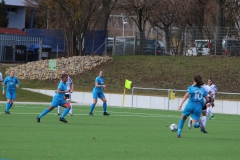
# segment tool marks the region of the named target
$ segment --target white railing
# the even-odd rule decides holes
[[[176,96],[178,92],[186,92],[186,90],[165,89],[155,88],[154,88],[132,87],[131,107],[142,108],[140,107],[145,106],[148,108],[156,109],[173,110],[177,110],[180,103],[182,99],[182,97],[175,98],[174,94],[174,98],[170,96],[173,91]],[[223,99],[225,100],[216,99],[215,102],[215,106],[213,109],[216,113],[235,114],[240,114],[240,101],[236,100],[231,100]],[[137,91],[135,90],[139,90],[158,91],[166,91],[166,96],[146,96],[134,95],[134,91]],[[218,96],[220,94],[225,95],[240,95],[240,93],[216,92]],[[187,104],[186,102],[183,104]],[[166,106],[167,108],[164,107]]]
[[[170,95],[171,91],[176,92],[174,91],[179,91],[183,92],[187,90],[180,90],[166,89],[153,88],[149,88],[137,87],[132,87],[132,106],[130,107],[133,107],[134,94],[134,90],[136,89],[141,90],[147,90],[162,91],[167,91],[168,93],[168,111],[169,109],[169,105],[170,103],[169,102],[171,98],[170,99]]]
[[[115,94],[107,93],[105,94],[107,101],[108,106],[125,107],[134,108],[154,109],[169,110],[173,110],[177,111],[182,99],[182,95],[181,97],[178,96],[179,92],[184,92],[185,94],[186,90],[163,89],[154,88],[150,88],[150,89],[161,92],[164,91],[166,92],[166,96],[157,96],[153,95],[149,96],[143,95],[134,95],[134,91],[138,89],[148,90],[149,88],[134,87],[133,89],[132,87],[132,95],[130,94],[125,96],[125,104],[122,106],[123,94]],[[237,100],[221,100],[217,97],[215,101],[215,107],[212,108],[212,112],[214,113],[229,114],[236,114],[240,115],[240,101],[238,101],[239,98],[240,100],[240,93],[234,93],[218,92],[218,94],[239,95],[236,97],[234,96]],[[73,101],[80,105],[86,105],[90,106],[92,103],[92,93],[90,92],[74,92],[71,97],[72,97],[72,101]],[[32,89],[28,88],[22,88],[24,89],[40,93],[47,95],[52,96],[55,94],[55,90]],[[170,99],[170,95],[171,91],[175,91],[175,95],[176,95],[175,99],[171,100]],[[102,105],[102,101],[99,100],[97,105],[103,106]],[[185,101],[184,105],[188,103],[186,102]]]

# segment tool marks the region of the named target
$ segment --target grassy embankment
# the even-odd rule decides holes
[[[175,56],[115,56],[106,63],[91,70],[78,75],[71,75],[71,77],[74,81],[75,85],[75,91],[91,92],[94,85],[94,80],[97,75],[99,70],[102,69],[105,71],[105,82],[109,93],[123,93],[125,79],[128,79],[132,81],[132,86],[139,87],[168,89],[185,90],[188,86],[192,84],[194,75],[201,75],[205,83],[210,75],[213,79],[213,83],[217,85],[219,92],[225,92],[238,93],[240,90],[240,86],[238,81],[240,78],[240,67],[239,65],[240,59],[236,57],[210,56],[195,57]],[[21,86],[17,93],[17,101],[26,101],[39,102],[37,101],[47,102],[51,101],[51,97],[23,90],[20,88],[56,89],[59,79],[54,80],[47,80],[43,81],[39,80],[21,80]],[[155,91],[137,90],[135,94],[152,95],[166,95],[166,92]],[[238,99],[239,96],[218,95],[218,99],[223,98],[234,99]],[[5,71],[8,66],[3,66],[1,70],[5,77]],[[183,92],[177,92],[176,96],[182,96]],[[0,100],[6,100],[5,96],[0,96]],[[127,90],[126,94],[131,94],[131,90]]]

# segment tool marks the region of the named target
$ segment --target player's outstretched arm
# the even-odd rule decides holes
[[[108,92],[106,88],[104,87],[103,89],[107,92]]]
[[[71,84],[71,88],[70,92],[72,93],[74,89],[74,83]]]
[[[4,96],[5,92],[5,85],[3,83],[2,88],[2,93]]]
[[[182,108],[183,103],[184,103],[189,96],[189,93],[187,92],[182,99],[182,102],[180,104],[178,109],[181,110]]]

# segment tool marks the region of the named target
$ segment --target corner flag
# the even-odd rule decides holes
[[[125,81],[124,93],[123,94],[122,106],[123,108],[125,96],[126,89],[131,89],[131,87],[132,81],[131,81],[127,79]]]
[[[132,81],[129,81],[127,78],[125,81],[125,88],[130,89],[131,89],[131,87]]]

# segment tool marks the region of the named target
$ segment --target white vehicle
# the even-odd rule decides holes
[[[211,42],[208,40],[195,40],[195,41],[191,48],[189,48],[186,54],[186,56],[190,56],[205,55],[209,55],[210,53]]]

